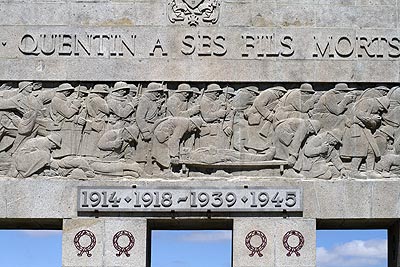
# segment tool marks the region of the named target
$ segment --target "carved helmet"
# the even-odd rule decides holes
[[[204,122],[202,118],[197,116],[196,117],[190,118],[190,121],[199,129],[200,129]]]
[[[377,102],[385,109],[386,112],[388,110],[390,103],[390,101],[388,97],[384,96],[382,97],[376,98]]]
[[[190,88],[192,89],[193,94],[200,95],[201,95],[201,90],[200,92],[199,88],[195,87]]]
[[[123,90],[128,91],[130,90],[130,86],[125,82],[116,82],[114,86],[111,90],[111,92],[114,92],[119,90]]]
[[[12,88],[12,87],[11,83],[10,83],[6,82],[8,83],[4,83],[0,86],[0,90],[7,90],[11,88]]]
[[[193,92],[193,91],[190,86],[189,84],[183,83],[181,84],[179,84],[176,91],[174,91],[178,93],[181,92]]]
[[[388,87],[384,86],[378,86],[374,88],[377,90],[385,91],[387,94],[390,90]]]
[[[27,88],[28,86],[33,85],[33,82],[25,81],[23,81],[19,83],[18,86],[19,89],[17,90],[20,92]]]
[[[223,93],[225,94],[229,94],[233,96],[236,96],[236,93],[234,88],[230,87],[227,87],[223,88]]]
[[[108,94],[109,92],[108,93],[109,86],[105,84],[96,84],[92,90],[91,89],[91,93],[95,93]]]
[[[206,90],[205,91],[206,93],[210,92],[223,91],[223,89],[217,84],[213,83],[208,85]]]
[[[257,95],[261,92],[259,92],[259,88],[255,86],[250,86],[243,88],[243,89],[256,93]]]
[[[72,91],[76,89],[70,84],[68,83],[62,83],[64,84],[59,85],[57,89],[56,88],[56,92],[68,91]]]
[[[349,88],[347,84],[345,83],[339,83],[335,85],[334,90],[344,92],[351,91],[357,88]]]
[[[268,89],[284,92],[282,93],[287,93],[287,89],[281,86],[276,86],[274,87]]]
[[[400,103],[400,86],[395,86],[393,87],[392,87],[387,95],[387,97],[389,97],[391,101],[398,102]]]
[[[89,91],[87,87],[85,86],[80,85],[75,88],[75,92],[87,94],[89,94]]]
[[[58,147],[61,147],[62,139],[62,138],[59,134],[55,133],[53,133],[49,135],[46,137]]]
[[[33,85],[33,90],[36,90],[34,91],[41,89],[43,85],[42,82],[34,82]]]
[[[302,84],[301,84],[300,88],[299,88],[301,92],[315,93],[315,92],[312,85],[308,83],[304,83]]]
[[[151,82],[150,84],[149,82],[148,88],[147,86],[146,92],[151,92],[164,91],[163,85],[160,83]]]

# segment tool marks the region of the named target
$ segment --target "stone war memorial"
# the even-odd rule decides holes
[[[10,0],[0,2],[0,229],[59,229],[63,230],[62,267],[151,267],[151,230],[187,229],[232,230],[232,267],[316,267],[316,229],[388,229],[388,267],[399,266],[400,208],[400,3],[396,0],[223,0]]]

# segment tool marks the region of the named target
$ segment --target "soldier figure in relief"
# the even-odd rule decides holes
[[[372,134],[377,130],[381,123],[382,117],[381,118],[382,113],[387,111],[389,106],[389,100],[386,96],[379,98],[362,98],[355,103],[352,112],[353,115],[346,124],[346,127],[344,131],[343,141],[343,145],[340,150],[341,159],[350,161],[352,174],[357,176],[362,162],[365,161],[367,172],[374,174],[373,171],[375,167],[375,162],[381,157],[381,153],[377,144]]]
[[[108,160],[118,160],[124,158],[129,154],[129,157],[131,152],[130,147],[136,146],[139,134],[139,131],[136,125],[132,125],[122,128],[117,128],[106,131],[100,139],[98,143],[98,146],[101,150],[106,151],[104,158]]]
[[[220,135],[219,136],[219,148],[226,149],[232,149],[232,143],[234,118],[235,114],[235,110],[233,108],[232,103],[233,99],[236,95],[234,88],[230,87],[225,87],[223,90],[223,94],[221,94],[219,99],[227,108],[228,114],[226,115],[221,123],[222,123],[221,127],[222,131]]]
[[[339,148],[341,145],[341,130],[335,129],[331,131],[321,132],[314,136],[310,136],[303,148],[299,158],[294,167],[295,170],[300,172],[304,177],[311,178],[325,179],[325,180],[340,176],[344,178],[348,178],[348,173],[341,160],[339,154]]]
[[[50,105],[50,116],[53,122],[52,131],[59,133],[62,138],[63,142],[61,149],[54,152],[53,155],[54,158],[60,158],[71,155],[77,155],[77,151],[75,151],[76,134],[75,121],[74,123],[75,115],[79,112],[81,105],[81,101],[78,99],[74,99],[69,96],[74,92],[75,88],[68,83],[63,83],[56,89],[56,93]]]
[[[49,122],[51,121],[45,117],[45,104],[49,103],[55,94],[51,90],[41,91],[37,91],[42,88],[40,83],[36,83],[24,81],[19,83],[18,93],[10,98],[0,100],[0,110],[6,110],[16,112],[21,118],[18,122],[18,133],[9,152],[13,154],[27,139],[35,137],[39,133],[44,136]]]
[[[267,89],[259,94],[256,98],[252,106],[245,115],[248,122],[249,140],[246,146],[247,149],[256,153],[262,152],[272,147],[272,137],[271,133],[273,129],[272,124],[273,123],[274,111],[280,100],[287,91],[284,87],[278,86]]]
[[[244,152],[246,151],[245,147],[249,140],[248,126],[248,122],[245,116],[246,112],[252,105],[254,101],[259,94],[259,88],[255,86],[248,86],[243,88],[239,89],[236,95],[232,100],[232,106],[234,110],[232,135],[232,145],[233,149],[240,152]]]
[[[389,99],[390,103],[389,107],[388,112],[383,114],[382,116],[383,124],[385,125],[389,125],[395,128],[394,133],[394,138],[396,139],[400,134],[399,128],[400,126],[400,87],[398,86],[394,86],[387,95]]]
[[[376,86],[378,87],[369,88],[362,92],[362,93],[360,96],[360,98],[377,98],[382,97],[387,95],[389,91],[390,91],[388,87],[384,86]]]
[[[199,147],[208,147],[212,146],[219,147],[218,136],[222,134],[222,122],[225,118],[229,112],[226,108],[225,104],[220,101],[219,98],[223,91],[223,90],[219,85],[215,84],[209,84],[206,89],[202,98],[201,97],[200,106],[201,115],[206,124],[202,128],[200,134],[200,142]]]
[[[193,133],[200,130],[200,129],[204,121],[199,117],[188,118],[182,117],[167,117],[157,125],[154,131],[154,137],[152,151],[152,157],[155,162],[160,170],[163,171],[171,167],[170,164],[178,164],[180,159],[180,147],[184,140],[188,138]]]
[[[192,94],[188,102],[188,108],[190,109],[195,108],[195,109],[199,108],[199,111],[196,115],[200,115],[200,101],[202,97],[204,90],[204,88],[201,92],[197,87],[191,87]],[[187,151],[193,150],[199,147],[200,143],[199,145],[200,132],[197,132],[193,134],[186,140],[185,141],[182,149],[182,153],[187,153]]]
[[[299,89],[294,89],[287,92],[282,98],[279,104],[276,109],[275,116],[275,120],[278,121],[288,118],[296,118],[309,119],[310,117],[309,112],[313,109],[315,104],[319,100],[319,96],[314,90],[311,84],[305,83],[301,85]]]
[[[116,82],[110,93],[106,98],[107,104],[110,110],[108,121],[108,129],[114,129],[118,128],[119,129],[128,126],[130,121],[130,118],[136,109],[136,107],[128,97],[130,91],[130,87],[127,83],[123,82]]]
[[[191,87],[192,93],[192,95],[190,99],[189,100],[189,108],[193,107],[197,105],[200,107],[200,101],[202,94],[203,96],[204,89],[200,91],[197,87]]]
[[[152,138],[155,125],[156,122],[165,117],[165,106],[164,89],[162,84],[156,83],[150,83],[144,93],[141,97],[138,104],[136,115],[136,120],[139,131],[139,140],[137,146],[136,161],[140,163],[149,163],[149,160],[151,148],[150,142]]]
[[[128,119],[130,125],[135,124],[136,126],[136,112],[139,101],[138,91],[138,87],[137,86],[133,84],[129,84],[130,90],[128,96],[127,95],[128,100],[133,107],[134,107],[134,111],[133,112]]]
[[[304,141],[310,136],[318,133],[320,129],[320,123],[315,120],[306,120],[298,118],[287,118],[289,119],[282,120],[278,122],[275,128],[274,139],[273,143],[276,150],[275,158],[288,161],[288,166],[293,167],[299,157],[299,153]]]
[[[189,84],[180,84],[177,89],[167,100],[167,116],[184,117],[188,118],[194,116],[200,112],[200,107],[197,103],[189,107],[189,102],[193,95],[193,91]]]
[[[79,111],[73,116],[74,128],[74,132],[73,141],[71,141],[73,147],[72,149],[73,153],[72,155],[80,156],[80,151],[81,153],[80,147],[82,143],[83,133],[84,128],[86,124],[87,110],[86,106],[85,101],[89,93],[89,91],[87,87],[86,86],[78,85],[75,89],[74,93],[72,94],[70,98],[80,102],[79,107],[80,105]]]
[[[62,139],[60,135],[54,133],[44,137],[37,137],[27,140],[16,152],[13,157],[13,164],[10,170],[9,175],[16,177],[29,177],[40,172],[44,170],[45,167],[49,167],[52,161],[51,152],[60,147],[62,143]]]
[[[96,84],[87,97],[85,101],[86,110],[87,114],[85,128],[84,126],[82,141],[80,147],[80,155],[91,157],[101,157],[102,153],[97,145],[100,138],[104,134],[107,122],[107,117],[109,113],[109,108],[104,98],[108,93],[109,86],[102,84]]]
[[[351,92],[356,88],[350,88],[344,83],[337,83],[335,88],[330,90],[323,94],[319,100],[316,104],[313,110],[313,114],[312,118],[320,121],[321,123],[322,130],[331,130],[336,128],[343,129],[347,118],[344,114],[356,98],[356,95]]]
[[[383,177],[388,178],[390,177],[390,172],[393,172],[399,175],[400,171],[400,153],[398,145],[399,143],[398,137],[395,141],[394,132],[395,132],[394,127],[387,125],[381,127],[375,132],[374,137],[381,153],[381,159],[376,163],[375,168],[378,172],[382,174]]]

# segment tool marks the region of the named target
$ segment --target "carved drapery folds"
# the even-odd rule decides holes
[[[388,178],[398,176],[400,164],[400,87],[377,86],[365,89],[349,88],[347,84],[339,83],[324,91],[315,91],[311,84],[304,83],[299,88],[289,89],[282,86],[267,87],[262,90],[254,85],[234,88],[210,82],[200,89],[184,82],[171,89],[165,84],[152,82],[146,85],[117,82],[113,85],[103,84],[73,86],[68,83],[60,83],[54,88],[43,88],[42,83],[21,81],[15,89],[9,84],[3,84],[0,89],[0,174],[16,177],[46,176],[80,178],[105,177],[161,177],[166,176],[183,177],[191,173],[198,176],[210,174],[217,176],[248,175],[326,179],[339,178]]]

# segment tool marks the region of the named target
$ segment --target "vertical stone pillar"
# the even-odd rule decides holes
[[[400,251],[400,221],[396,221],[388,230],[388,267],[400,267],[400,261],[399,257]]]
[[[312,219],[286,218],[238,218],[234,220],[233,233],[233,267],[287,267],[291,266],[296,267],[305,266],[309,267],[316,266],[316,221]]]
[[[146,267],[147,226],[147,219],[135,219],[111,218],[91,219],[65,219],[63,225],[63,245],[62,267],[79,267],[83,266],[88,267],[118,267],[130,266],[141,267]]]

